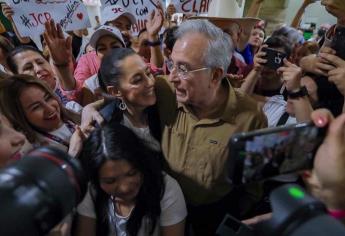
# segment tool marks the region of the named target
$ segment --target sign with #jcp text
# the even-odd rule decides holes
[[[44,24],[47,20],[54,19],[55,22],[60,24],[64,32],[67,31],[86,28],[91,26],[87,12],[87,10],[81,0],[6,0],[8,5],[12,8],[14,12],[13,19],[21,36],[36,36],[42,34],[44,31]]]
[[[101,9],[102,9],[107,6],[110,6],[117,5],[124,8],[127,11],[131,13],[135,16],[136,20],[136,24],[132,25],[132,31],[134,35],[138,34],[138,33],[141,29],[145,28],[145,24],[147,19],[153,10],[155,10],[160,3],[163,7],[162,2],[162,0],[101,0]]]

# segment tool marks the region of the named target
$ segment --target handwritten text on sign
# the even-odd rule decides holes
[[[86,8],[80,0],[7,0],[8,5],[10,5],[14,12],[13,18],[19,32],[23,36],[33,36],[42,34],[44,30],[44,24],[47,20],[52,19],[59,23],[64,31],[68,31],[78,29],[90,27],[90,23]]]
[[[211,0],[171,0],[171,3],[174,4],[177,13],[193,14],[197,14],[197,15],[201,14],[205,14],[208,13],[209,8],[209,4],[213,1]]]
[[[101,0],[101,7],[102,9],[107,6],[111,6],[116,5],[120,6],[126,9],[126,10],[134,15],[136,19],[136,24],[132,26],[132,30],[134,35],[138,34],[139,31],[145,27],[146,20],[153,10],[155,10],[158,5],[159,1],[162,5],[162,0]]]

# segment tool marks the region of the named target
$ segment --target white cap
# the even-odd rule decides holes
[[[89,44],[94,48],[96,49],[96,45],[98,40],[102,37],[107,35],[112,36],[118,39],[124,47],[126,47],[121,33],[117,28],[105,25],[102,25],[92,34]]]
[[[133,14],[129,12],[124,8],[118,5],[111,5],[113,6],[108,6],[103,9],[101,13],[101,24],[106,24],[107,22],[115,20],[121,16],[125,16],[126,17],[130,20],[131,24],[135,24],[136,22],[136,20]]]

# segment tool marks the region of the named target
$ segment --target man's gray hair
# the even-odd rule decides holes
[[[183,38],[186,34],[193,33],[199,33],[205,36],[209,40],[208,47],[204,51],[203,59],[206,66],[212,68],[223,68],[225,75],[230,64],[232,56],[234,49],[230,36],[217,27],[207,20],[188,20],[182,23],[177,30],[175,34],[176,40]]]

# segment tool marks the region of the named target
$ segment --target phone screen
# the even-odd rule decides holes
[[[242,184],[257,181],[284,174],[296,172],[300,170],[308,169],[312,168],[313,158],[318,147],[322,143],[325,132],[324,130],[309,124],[304,123],[298,125],[283,127],[265,129],[248,133],[243,133],[233,136],[230,142],[229,173],[230,180],[235,184]]]

